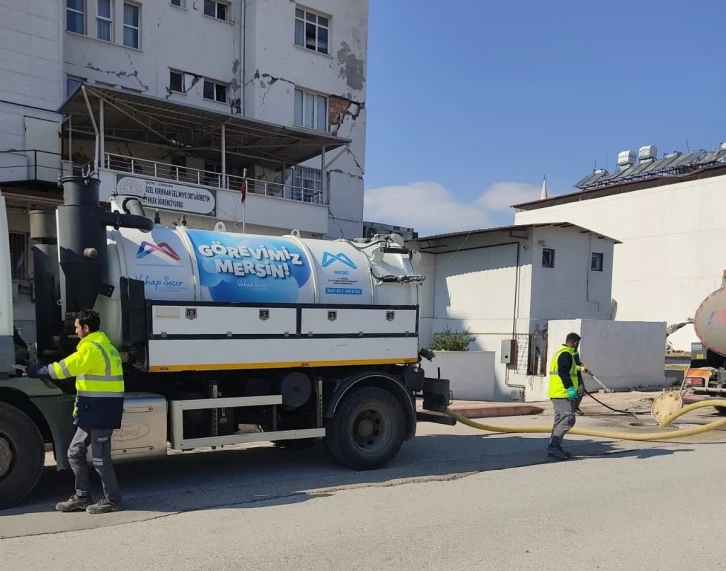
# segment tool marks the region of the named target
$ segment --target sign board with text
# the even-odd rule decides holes
[[[116,192],[123,195],[136,196],[140,198],[144,206],[166,210],[176,211],[209,216],[216,216],[216,194],[213,190],[186,185],[175,182],[124,174],[116,174]]]

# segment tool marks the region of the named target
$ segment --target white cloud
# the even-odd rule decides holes
[[[364,218],[369,221],[412,227],[422,235],[468,230],[510,223],[513,221],[513,212],[510,205],[537,199],[541,188],[523,183],[501,182],[489,186],[475,201],[457,200],[449,190],[435,182],[414,182],[407,185],[393,185],[365,191],[365,211]]]

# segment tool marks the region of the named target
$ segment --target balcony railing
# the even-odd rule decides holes
[[[245,179],[241,176],[229,175],[224,176],[219,172],[203,170],[185,166],[176,165],[120,155],[106,153],[104,160],[104,167],[109,170],[120,172],[137,174],[143,176],[206,187],[225,189],[239,192]],[[314,204],[326,204],[322,189],[258,180],[247,178],[247,193]]]

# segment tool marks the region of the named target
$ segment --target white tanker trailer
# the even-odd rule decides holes
[[[164,456],[168,451],[267,441],[289,446],[308,446],[321,439],[335,461],[356,470],[376,469],[393,460],[403,442],[415,436],[416,418],[451,424],[449,417],[416,412],[415,397],[423,397],[426,410],[443,412],[450,401],[449,381],[426,377],[419,361],[434,356],[419,347],[419,302],[421,277],[414,272],[412,253],[398,236],[379,236],[364,242],[309,240],[295,235],[274,237],[224,232],[220,223],[215,231],[163,227],[146,218],[137,196],[113,194],[110,212],[99,206],[99,179],[72,177],[62,179],[64,201],[53,217],[41,212],[31,212],[31,237],[38,242],[33,248],[39,362],[53,362],[75,351],[74,313],[92,307],[101,314],[102,328],[122,354],[126,387],[123,423],[112,439],[115,462]],[[44,443],[53,443],[58,469],[68,468],[65,451],[72,436],[73,382],[51,382],[8,374],[15,360],[9,349],[11,297],[0,296],[0,510],[19,501],[35,487],[43,467]],[[3,290],[10,291],[9,253],[4,202],[0,196],[0,258]]]

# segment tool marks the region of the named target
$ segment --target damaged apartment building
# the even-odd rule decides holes
[[[221,220],[228,230],[277,235],[297,229],[303,237],[352,238],[363,236],[368,0],[309,0],[303,4],[284,0],[4,0],[0,28],[0,189],[8,202],[16,320],[29,340],[34,340],[31,244],[28,211],[55,208],[62,200],[58,177],[95,171],[101,180],[102,199],[120,186],[139,191],[150,214],[158,210],[162,223],[212,229]]]

